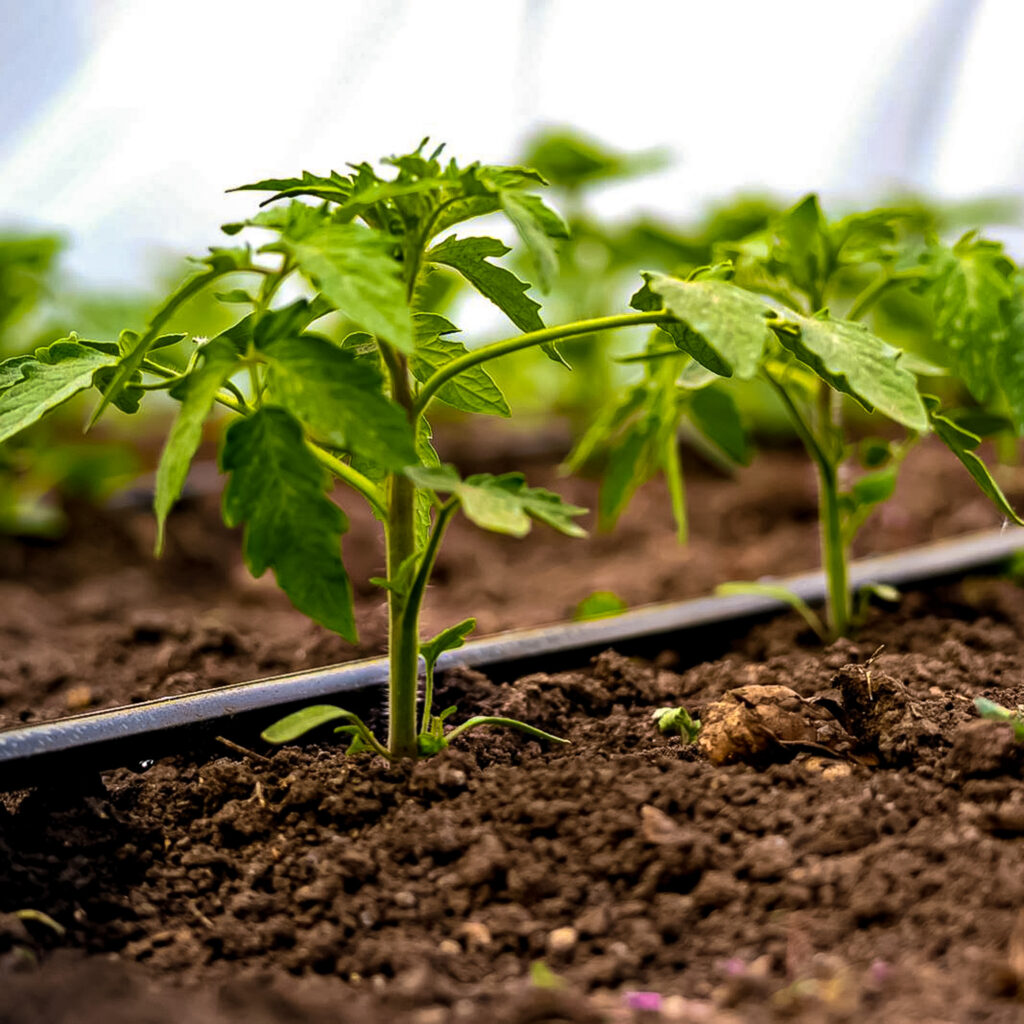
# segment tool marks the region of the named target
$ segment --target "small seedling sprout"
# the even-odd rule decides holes
[[[684,707],[663,707],[653,711],[652,716],[660,732],[666,736],[677,732],[685,746],[696,741],[701,728],[701,720],[693,718]]]

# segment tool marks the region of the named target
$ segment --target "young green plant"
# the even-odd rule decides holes
[[[815,467],[818,479],[822,561],[827,581],[826,621],[822,623],[802,602],[791,601],[825,640],[847,634],[854,624],[855,600],[848,581],[849,545],[871,511],[892,496],[900,463],[916,440],[934,430],[1006,518],[1022,523],[975,451],[981,439],[921,387],[920,377],[945,376],[949,373],[881,338],[861,321],[885,294],[902,287],[926,293],[936,308],[937,335],[946,352],[960,353],[954,367],[967,365],[968,357],[986,368],[988,392],[996,390],[992,379],[1024,341],[1024,291],[1001,251],[997,262],[986,246],[979,257],[986,271],[998,262],[999,285],[970,289],[978,242],[968,239],[949,250],[933,238],[922,239],[906,225],[913,217],[899,210],[876,210],[829,222],[811,195],[760,232],[728,247],[721,263],[695,271],[685,279],[649,272],[631,304],[641,311],[668,311],[675,320],[661,326],[643,358],[649,365],[647,377],[594,433],[594,442],[621,433],[623,447],[632,445],[630,458],[610,459],[604,486],[602,512],[614,517],[674,440],[680,417],[693,409],[703,389],[715,397],[716,410],[707,415],[708,435],[740,462],[747,453],[745,435],[721,381],[763,380],[776,394]],[[903,429],[901,439],[852,440],[844,410],[845,399]],[[1004,372],[1000,384],[1024,402],[1024,391]],[[862,471],[848,482],[843,471],[854,457]],[[842,317],[830,313],[832,300],[846,306]],[[849,300],[851,279],[861,287]],[[778,586],[763,588],[779,597]]]
[[[426,415],[437,401],[462,412],[507,416],[511,411],[485,366],[499,356],[537,346],[558,360],[556,342],[618,328],[669,321],[669,312],[637,311],[546,328],[525,283],[496,261],[510,250],[494,237],[455,234],[452,229],[484,214],[505,214],[543,275],[557,265],[553,242],[566,234],[561,220],[536,194],[545,180],[531,169],[442,162],[440,148],[425,156],[423,144],[413,153],[384,160],[382,171],[361,163],[347,172],[259,181],[242,189],[271,193],[254,217],[223,227],[227,234],[260,235],[259,247],[214,248],[153,315],[143,333],[124,332],[117,341],[91,341],[72,335],[27,357],[0,363],[0,440],[14,435],[82,391],[95,387],[101,392],[91,423],[112,405],[130,415],[152,391],[162,391],[180,403],[158,466],[155,502],[160,550],[170,510],[179,496],[207,420],[218,406],[231,412],[218,459],[227,479],[222,504],[226,524],[243,527],[244,560],[256,577],[270,569],[296,608],[351,641],[357,640],[352,589],[340,552],[348,519],[327,493],[336,480],[363,498],[384,528],[387,574],[376,582],[386,591],[389,614],[388,737],[380,739],[350,711],[328,706],[306,709],[266,730],[266,739],[281,743],[332,720],[354,745],[396,759],[434,753],[471,728],[508,725],[540,739],[555,739],[525,723],[479,716],[448,729],[449,710],[435,716],[431,705],[435,664],[443,652],[461,644],[472,627],[470,619],[423,643],[419,634],[421,606],[446,529],[457,512],[484,529],[521,537],[538,521],[572,537],[584,533],[575,520],[583,511],[513,473],[461,477],[453,467],[439,464]],[[429,306],[434,275],[456,273],[503,311],[521,334],[470,350],[453,336],[458,329]],[[183,372],[170,368],[160,350],[180,339],[164,332],[180,307],[213,287],[221,303],[243,311],[226,330],[209,340],[199,339]],[[427,700],[417,713],[420,658],[427,666]]]

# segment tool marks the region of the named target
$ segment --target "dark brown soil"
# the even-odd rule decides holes
[[[220,525],[216,498],[187,503],[170,520],[168,553],[160,563],[151,557],[154,523],[148,510],[105,512],[76,507],[67,540],[52,546],[0,538],[0,728],[74,712],[184,692],[380,653],[386,624],[382,592],[365,581],[384,572],[378,524],[349,502],[352,527],[343,544],[357,594],[362,643],[358,649],[303,619],[276,590],[271,575],[253,581],[240,562],[240,538]],[[693,544],[677,546],[667,500],[659,482],[643,489],[615,532],[575,542],[542,527],[522,541],[484,533],[456,520],[441,556],[424,619],[425,634],[474,614],[480,634],[568,619],[580,601],[595,590],[612,590],[631,605],[703,595],[720,582],[808,570],[818,564],[814,478],[804,456],[769,450],[731,481],[697,462],[687,466]],[[911,454],[896,499],[864,529],[858,552],[876,552],[999,524],[999,517],[948,452],[927,443]],[[553,466],[558,444],[525,449],[520,435],[475,433],[471,451],[442,446],[442,454],[469,472],[485,456],[489,469],[523,468],[532,483],[552,486],[580,504],[594,507],[597,489],[591,481],[559,478]],[[1012,477],[1004,482],[1012,496],[1024,497],[1024,483]]]
[[[645,664],[608,652],[587,669],[497,686],[475,672],[446,679],[443,703],[524,718],[573,740],[572,746],[552,750],[512,734],[480,735],[428,762],[394,768],[365,755],[346,760],[333,745],[161,762],[141,775],[119,770],[101,780],[70,779],[61,791],[24,793],[0,807],[0,887],[4,908],[42,910],[69,929],[62,941],[41,924],[0,918],[3,1024],[157,1022],[496,1021],[878,1022],[1016,1022],[1024,1016],[1024,753],[1007,726],[978,720],[971,699],[982,694],[1011,706],[1024,700],[1024,592],[1006,582],[970,581],[940,592],[909,595],[891,615],[877,614],[856,639],[820,649],[791,616],[755,629],[722,659],[689,667],[682,651]],[[782,685],[796,692],[779,705],[806,719],[816,743],[763,745],[756,762],[714,766],[700,749],[657,734],[650,715],[657,706],[681,703],[700,716],[726,691],[745,686],[752,710]]]

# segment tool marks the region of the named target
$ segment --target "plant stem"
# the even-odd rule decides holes
[[[417,703],[419,647],[419,604],[411,601],[396,588],[388,591],[389,628],[389,723],[388,748],[393,759],[418,756]],[[416,555],[416,488],[405,474],[392,472],[388,477],[385,527],[387,552],[387,575],[389,580],[397,580],[399,569]],[[381,343],[382,356],[389,372],[393,400],[407,410],[415,431],[415,417],[412,411],[413,402],[405,358],[385,343]]]
[[[410,587],[407,602],[407,609],[415,607],[418,618],[426,590],[446,529],[458,506],[457,500],[451,499],[439,508],[425,551],[422,557],[415,577]],[[433,662],[428,660],[426,666],[421,731],[426,731],[429,725],[433,698],[434,666]]]
[[[679,442],[674,430],[667,440],[663,468],[669,492],[672,509],[677,528],[677,539],[679,544],[684,545],[688,543],[688,521],[684,477],[682,471],[679,452]]]
[[[572,337],[598,333],[615,328],[676,322],[676,318],[664,311],[656,311],[614,315],[585,320],[531,332],[483,346],[452,360],[433,373],[423,385],[412,407],[413,422],[421,416],[439,389],[447,382],[466,370],[495,358],[531,347]]]
[[[845,636],[849,629],[852,610],[848,579],[846,546],[843,533],[836,472],[834,466],[822,463],[818,464],[819,500],[822,535],[822,558],[828,589],[826,613],[831,633],[834,637]]]
[[[364,497],[377,517],[382,520],[386,519],[385,497],[382,489],[371,480],[336,456],[312,442],[307,441],[307,445],[322,466]]]
[[[847,563],[839,500],[837,466],[826,446],[821,443],[783,385],[766,369],[764,375],[782,401],[800,438],[816,467],[819,487],[819,516],[821,524],[822,566],[826,576],[827,586],[826,616],[831,636],[843,636],[848,632],[851,616],[851,597],[849,591]]]

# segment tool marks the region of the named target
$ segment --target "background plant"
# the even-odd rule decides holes
[[[649,272],[631,304],[639,310],[667,310],[679,323],[662,324],[643,357],[649,367],[645,380],[597,424],[590,440],[631,448],[629,459],[608,460],[601,511],[612,518],[660,460],[681,416],[692,413],[695,394],[712,387],[719,392],[709,434],[734,457],[747,454],[742,426],[719,381],[763,380],[777,395],[816,469],[819,487],[822,557],[828,583],[825,635],[843,635],[851,629],[854,609],[847,568],[850,543],[872,510],[892,496],[900,464],[915,441],[932,430],[949,447],[1006,518],[1021,522],[975,451],[981,438],[969,428],[980,410],[945,410],[934,393],[947,380],[963,381],[978,399],[999,398],[1020,430],[1019,401],[1023,396],[1011,365],[1021,351],[1020,274],[999,246],[968,235],[949,248],[940,242],[918,210],[880,209],[829,221],[811,195],[754,235],[719,249],[723,261],[682,278]],[[950,360],[950,371],[888,342],[861,322],[884,295],[899,288],[913,293],[933,318],[935,347]],[[847,402],[902,429],[901,436],[855,439],[848,428]],[[842,317],[830,313],[832,301],[842,303]],[[681,503],[681,492],[673,487],[674,502]],[[860,285],[850,300],[851,280]]]

